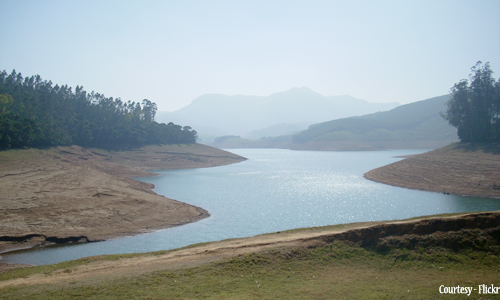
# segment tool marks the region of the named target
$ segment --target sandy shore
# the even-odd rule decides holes
[[[145,170],[211,167],[239,162],[245,158],[222,150],[198,144],[189,145],[150,146],[130,151],[107,151],[77,147],[60,147],[43,150],[36,149],[14,150],[0,152],[0,214],[2,218],[0,224],[0,253],[20,248],[26,248],[56,243],[82,242],[93,241],[145,232],[192,222],[209,216],[208,212],[201,208],[163,197],[153,192],[152,185],[134,180],[129,177],[149,176],[154,175]]]
[[[367,179],[386,184],[414,189],[461,195],[500,198],[500,146],[493,146],[485,148],[475,147],[468,145],[455,144],[423,154],[409,157],[401,161],[369,171],[363,176]]]

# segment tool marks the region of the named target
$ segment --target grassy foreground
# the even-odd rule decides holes
[[[0,292],[0,299],[221,299],[458,299],[500,299],[500,294],[480,295],[477,287],[482,284],[500,286],[500,227],[481,230],[475,229],[452,231],[446,230],[427,235],[409,234],[380,238],[376,244],[366,245],[338,239],[332,240],[324,239],[314,246],[293,247],[283,246],[260,252],[234,256],[225,260],[202,264],[198,266],[176,270],[163,270],[137,275],[97,277],[78,281],[52,284],[24,285],[3,288]],[[14,270],[0,275],[0,281],[40,273],[48,277],[56,272],[71,273],[73,268],[100,260],[104,262],[124,258],[120,255],[91,258],[54,265]],[[469,296],[457,294],[441,294],[438,289],[442,285],[448,287],[465,286],[475,288]],[[161,255],[165,252],[125,256]]]

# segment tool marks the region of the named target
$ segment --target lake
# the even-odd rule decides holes
[[[372,169],[400,160],[397,156],[420,153],[425,150],[408,150],[336,152],[297,151],[278,149],[230,149],[234,153],[247,157],[247,161],[221,167],[183,170],[156,171],[160,176],[139,179],[156,185],[155,193],[204,208],[211,214],[209,218],[193,223],[145,234],[101,242],[47,248],[4,254],[2,262],[40,265],[60,262],[94,255],[145,252],[177,248],[196,243],[250,236],[302,227],[320,226],[353,222],[403,219],[418,216],[446,213],[500,210],[500,200],[459,196],[413,190],[381,184],[364,179],[363,174]]]

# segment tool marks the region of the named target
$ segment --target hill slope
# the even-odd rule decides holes
[[[446,103],[449,99],[449,95],[437,97],[400,106],[389,111],[370,114],[362,116],[334,120],[310,126],[309,129],[293,136],[290,148],[295,149],[326,150],[371,150],[389,148],[435,148],[447,145],[457,140],[456,129],[450,125],[441,117],[440,113],[446,111]]]
[[[194,99],[190,105],[174,112],[159,112],[156,119],[161,122],[188,122],[197,131],[203,142],[211,142],[206,138],[209,136],[214,137],[226,135],[237,135],[257,139],[263,136],[275,136],[293,133],[307,128],[308,125],[329,120],[357,115],[361,115],[391,109],[399,105],[398,103],[373,103],[347,96],[338,96],[326,97],[307,88],[296,88],[280,93],[276,93],[266,97],[238,95],[231,96],[216,94],[207,94]]]

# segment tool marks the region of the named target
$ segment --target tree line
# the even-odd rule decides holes
[[[472,73],[469,76],[469,80],[464,79],[455,84],[451,89],[451,98],[447,103],[447,112],[443,116],[451,125],[457,128],[458,135],[461,142],[470,143],[496,143],[500,142],[500,79],[496,81],[493,77],[493,72],[490,68],[489,62],[483,65],[481,61],[471,68]]]
[[[47,147],[65,145],[78,145],[86,147],[111,148],[124,148],[137,147],[153,144],[191,144],[196,142],[197,132],[187,125],[183,127],[172,123],[160,124],[154,121],[157,107],[155,103],[145,99],[140,103],[131,101],[125,102],[118,98],[114,99],[95,92],[88,93],[81,86],[77,86],[74,90],[66,85],[55,85],[50,81],[44,80],[38,75],[25,78],[14,70],[9,75],[5,70],[0,73],[0,150],[28,147]]]

